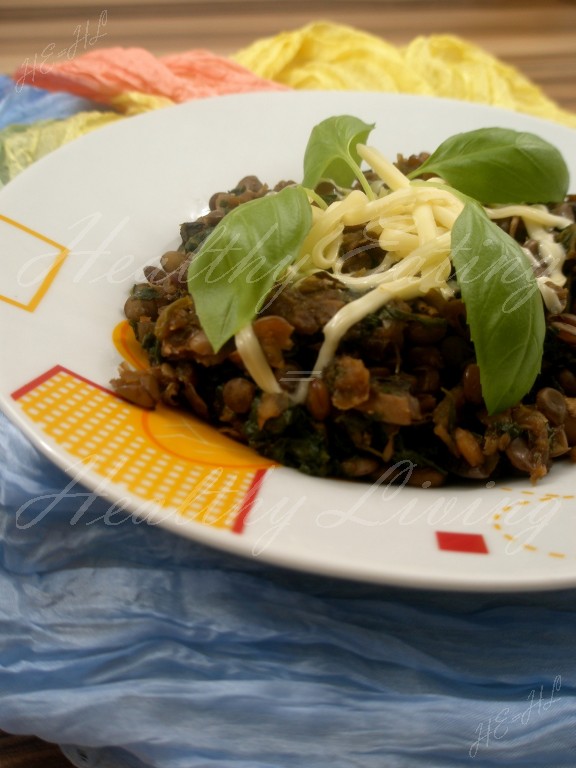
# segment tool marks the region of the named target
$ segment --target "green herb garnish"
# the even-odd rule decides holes
[[[480,372],[483,397],[490,414],[498,413],[518,403],[531,388],[541,368],[545,330],[545,321],[543,303],[529,260],[518,243],[490,220],[478,204],[467,203],[452,229],[452,261],[455,267]]]
[[[321,180],[329,180],[341,187],[350,188],[357,179],[370,199],[374,195],[360,167],[361,161],[355,145],[364,143],[375,124],[367,124],[355,117],[345,115],[328,118],[313,128],[304,154],[304,173],[303,186],[313,189]]]
[[[202,327],[216,352],[236,333],[252,321],[274,284],[298,255],[302,242],[310,227],[312,216],[306,192],[302,187],[288,187],[277,193],[244,203],[228,213],[203,243],[191,262],[188,273],[188,289],[194,300],[195,307]]]
[[[452,136],[443,142],[423,164],[408,176],[412,178],[431,173],[439,176],[455,188],[484,204],[545,203],[560,202],[566,197],[569,180],[569,173],[563,157],[556,148],[535,134],[501,128],[484,128]]]

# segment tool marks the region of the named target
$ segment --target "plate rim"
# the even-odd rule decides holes
[[[504,582],[496,581],[489,583],[471,577],[469,583],[456,583],[449,577],[423,581],[421,577],[388,573],[369,574],[359,567],[330,570],[323,567],[315,569],[309,561],[298,563],[294,556],[272,549],[260,558],[269,564],[332,577],[379,583],[384,585],[462,591],[523,591],[531,589],[558,589],[576,585],[576,568],[571,576],[560,574],[554,579],[548,578],[544,584],[539,576],[527,580],[525,575],[517,580],[509,578]],[[260,92],[244,94],[234,94],[198,100],[165,108],[176,114],[172,110],[194,110],[200,104],[205,105],[225,101],[230,104],[246,101],[290,100],[303,101],[328,97],[330,102],[337,96],[345,106],[348,96],[376,97],[381,101],[443,104],[485,114],[487,109],[493,115],[506,114],[511,118],[563,132],[576,142],[576,129],[548,119],[497,106],[443,97],[416,94],[356,91],[339,92],[331,91],[290,91],[286,92]],[[0,374],[0,408],[42,454],[65,473],[69,474],[69,460],[47,436],[35,430],[32,424],[14,405],[3,390]],[[155,121],[160,111],[152,111],[106,125],[59,148],[39,160],[21,174],[42,173],[46,163],[58,163],[58,158],[71,151],[71,145],[97,143],[104,132],[111,136],[119,130],[131,132],[139,120]],[[239,536],[235,538],[204,525],[197,525],[193,535],[187,528],[185,533],[178,527],[164,521],[162,527],[204,544],[242,556],[247,554]],[[89,471],[82,474],[82,482],[93,491],[96,486],[107,500],[115,501],[113,486],[103,485],[101,479]],[[0,207],[4,196],[13,194],[19,183],[17,176],[0,190]],[[283,472],[286,468],[278,468],[275,472]]]

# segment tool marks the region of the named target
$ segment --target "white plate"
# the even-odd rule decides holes
[[[94,132],[42,159],[0,191],[0,321],[2,330],[1,407],[43,451],[72,477],[68,493],[80,482],[112,502],[107,521],[111,524],[130,513],[208,545],[305,571],[397,585],[464,590],[525,590],[576,586],[576,469],[559,464],[535,487],[527,481],[434,489],[364,485],[309,478],[289,469],[273,467],[245,448],[227,444],[210,429],[177,413],[143,413],[112,396],[108,388],[123,354],[133,354],[125,337],[112,334],[122,319],[122,304],[141,267],[156,261],[163,251],[178,245],[178,224],[201,215],[212,192],[231,188],[244,175],[255,174],[268,183],[301,178],[303,151],[312,126],[329,115],[348,113],[377,124],[370,141],[390,156],[434,149],[446,136],[483,126],[511,127],[536,132],[560,148],[576,178],[576,131],[508,111],[473,104],[413,96],[338,92],[296,92],[234,96],[198,101],[132,118]]]

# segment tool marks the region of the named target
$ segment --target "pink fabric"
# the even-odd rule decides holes
[[[168,98],[177,103],[192,99],[232,93],[239,93],[260,90],[286,90],[286,86],[280,85],[259,77],[235,62],[204,50],[195,50],[159,58],[142,48],[110,48],[94,50],[76,58],[59,61],[50,66],[20,67],[13,75],[15,81],[32,85],[52,91],[64,91],[105,104],[124,93],[134,91]]]

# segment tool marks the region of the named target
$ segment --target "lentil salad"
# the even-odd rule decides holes
[[[326,353],[327,328],[371,292],[357,282],[375,275],[379,281],[391,268],[407,264],[405,255],[386,247],[386,235],[363,223],[344,219],[337,239],[323,245],[322,258],[330,251],[334,258],[329,269],[308,262],[302,241],[298,250],[299,271],[288,280],[275,278],[247,326],[216,345],[206,333],[190,283],[191,266],[228,215],[251,202],[271,199],[296,186],[284,181],[273,188],[248,175],[231,190],[213,194],[207,214],[180,226],[181,246],[162,255],[159,266],[145,267],[143,280],[135,284],[123,310],[150,362],[143,372],[123,366],[112,384],[117,394],[147,409],[160,402],[188,411],[273,460],[311,475],[373,482],[386,473],[393,480],[395,467],[410,462],[408,484],[429,487],[456,480],[480,481],[519,474],[536,481],[547,473],[555,459],[576,460],[576,300],[573,290],[576,255],[576,196],[533,205],[545,224],[535,222],[522,210],[496,206],[495,226],[522,249],[539,288],[544,322],[541,360],[537,373],[521,398],[493,411],[487,407],[477,349],[470,330],[469,313],[452,264],[442,249],[435,251],[434,282],[423,282],[420,268],[418,290],[391,294],[360,316],[353,313]],[[353,191],[364,195],[357,182],[346,188],[322,175],[307,196],[313,211],[306,238],[320,219]],[[390,171],[378,172],[379,156],[367,153],[373,164],[363,176],[377,200],[388,198],[401,177],[382,180]],[[398,156],[394,167],[404,179],[430,165],[430,154]],[[432,171],[420,175],[436,189],[444,183]],[[397,232],[397,241],[408,242],[415,232]],[[446,234],[436,221],[436,240]],[[551,253],[562,253],[551,268]]]

